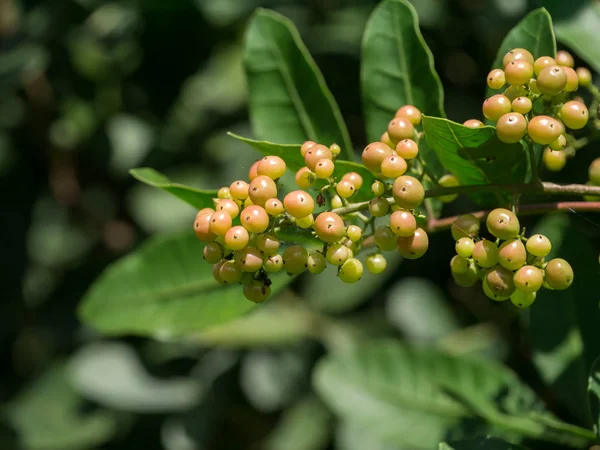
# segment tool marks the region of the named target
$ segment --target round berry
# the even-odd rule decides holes
[[[395,249],[397,245],[397,237],[388,226],[380,226],[375,230],[374,237],[374,241],[378,248],[384,251],[390,251]]]
[[[516,288],[524,292],[536,292],[542,287],[544,279],[542,271],[537,267],[531,265],[527,265],[520,268],[514,273],[513,280]]]
[[[299,274],[303,272],[307,269],[308,263],[308,258],[309,254],[308,250],[300,245],[293,245],[285,249],[283,253],[283,260],[284,268],[287,273],[294,274]]]
[[[555,119],[550,116],[540,115],[532,118],[529,122],[527,129],[530,138],[537,144],[547,145],[553,142],[561,133],[561,124]]]
[[[387,157],[382,161],[381,168],[381,172],[384,177],[391,178],[396,178],[400,176],[404,175],[407,169],[407,164],[405,160],[401,157],[397,155],[392,155]]]
[[[370,171],[376,174],[381,173],[381,164],[386,157],[393,155],[393,151],[387,144],[380,142],[373,142],[366,146],[362,153],[362,162],[365,167]]]
[[[396,143],[404,139],[409,139],[413,138],[414,134],[414,127],[410,120],[406,118],[402,117],[396,117],[389,122],[387,130],[389,137],[392,142]]]
[[[413,105],[405,105],[398,109],[395,115],[396,118],[402,117],[408,119],[414,126],[418,126],[421,122],[422,116],[421,111]]]
[[[283,268],[283,257],[279,254],[271,255],[263,258],[263,266],[264,270],[270,273],[276,273],[280,272]]]
[[[363,179],[361,175],[355,172],[347,172],[342,178],[342,180],[347,180],[351,182],[354,186],[356,190],[358,190],[362,187],[363,183]]]
[[[563,150],[566,148],[567,142],[566,137],[564,134],[560,134],[557,139],[550,144],[549,146],[551,150]]]
[[[359,226],[353,225],[349,225],[346,230],[346,234],[349,239],[353,242],[359,242],[362,237],[362,230]]]
[[[456,242],[455,246],[455,250],[458,255],[463,257],[468,258],[472,256],[475,243],[472,238],[468,237],[460,237]]]
[[[216,211],[222,211],[226,212],[230,215],[232,219],[236,218],[239,214],[239,207],[236,202],[230,199],[221,199],[216,205]]]
[[[583,67],[580,67],[576,69],[576,73],[578,77],[579,83],[582,86],[589,86],[591,83],[592,77],[591,73],[587,68]]]
[[[498,263],[499,251],[498,247],[495,243],[485,239],[484,239],[475,243],[473,250],[473,258],[476,263],[481,267],[485,268],[489,268],[494,266]]]
[[[559,50],[557,54],[556,60],[558,65],[572,68],[574,65],[574,59],[572,55],[568,52],[563,50]]]
[[[451,174],[445,174],[438,180],[438,184],[443,187],[455,187],[460,186],[460,182],[456,176]],[[440,196],[439,199],[444,203],[450,203],[454,201],[458,196],[458,194],[450,194],[452,195]]]
[[[459,274],[465,273],[469,269],[470,263],[466,258],[459,255],[456,255],[451,259],[450,264],[451,272]]]
[[[219,274],[221,278],[225,284],[235,284],[240,282],[242,278],[243,273],[239,265],[233,260],[230,260],[225,262],[221,265],[219,270]]]
[[[233,198],[241,200],[244,200],[248,198],[249,194],[248,190],[249,184],[242,180],[238,180],[233,182],[230,186],[230,193]]]
[[[345,235],[345,227],[344,222],[338,214],[331,212],[323,212],[316,217],[315,224],[315,230],[319,238],[323,241],[329,243],[333,243],[338,241]]]
[[[515,291],[515,285],[513,279],[513,272],[499,265],[496,265],[486,273],[485,281],[494,294],[500,297],[508,297]]]
[[[542,94],[553,96],[557,95],[563,91],[567,83],[567,75],[565,69],[558,65],[543,68],[537,78],[537,87]]]
[[[369,272],[375,274],[379,274],[385,271],[387,267],[387,261],[384,256],[380,253],[375,253],[377,254],[372,254],[367,256],[365,260],[365,264]]]
[[[516,112],[522,114],[526,114],[531,111],[532,107],[532,102],[528,97],[524,96],[516,97],[512,102],[512,109]]]
[[[356,190],[355,186],[354,185],[351,181],[346,179],[342,179],[337,183],[336,187],[336,191],[340,197],[344,198],[348,198],[355,194]]]
[[[535,301],[536,297],[536,292],[525,292],[518,289],[516,289],[510,297],[511,303],[516,306],[520,308],[526,308],[530,306]]]
[[[316,180],[316,175],[307,167],[302,167],[296,172],[295,179],[297,186],[303,189],[307,189],[311,188],[314,184]]]
[[[417,259],[423,256],[427,252],[429,244],[429,239],[427,233],[419,227],[412,236],[406,237],[397,237],[396,246],[400,254],[407,259]]]
[[[482,285],[484,294],[489,298],[492,300],[499,302],[505,301],[509,299],[509,296],[502,296],[493,291],[485,279],[484,278]]]
[[[320,160],[325,159],[332,159],[332,154],[329,148],[325,146],[320,144],[316,144],[307,151],[305,155],[305,164],[310,170],[314,172],[316,165]]]
[[[374,217],[381,217],[385,216],[389,212],[390,206],[388,202],[385,198],[380,197],[376,197],[369,202],[369,210],[370,214]]]
[[[568,67],[564,67],[567,77],[567,82],[564,89],[565,92],[573,92],[577,89],[579,85],[579,81],[578,76],[574,69]]]
[[[282,202],[277,198],[271,198],[266,201],[264,207],[265,211],[271,216],[277,216],[283,213],[284,211],[284,206]]]
[[[488,86],[492,89],[501,89],[506,83],[506,79],[504,71],[500,69],[494,69],[489,72],[487,78],[487,82]]]
[[[262,233],[268,228],[269,224],[269,216],[263,207],[256,205],[251,205],[243,209],[240,215],[241,224],[248,232],[255,233]]]
[[[548,262],[545,268],[545,275],[544,280],[551,288],[558,290],[563,290],[568,288],[572,284],[574,277],[573,269],[566,260],[559,258],[555,258]]]
[[[243,286],[243,294],[245,298],[255,303],[262,303],[270,296],[271,292],[271,288],[263,282],[259,281],[255,281],[250,284]]]
[[[301,155],[304,157],[310,148],[314,147],[316,144],[317,146],[316,142],[312,141],[309,140],[304,142],[301,147]]]
[[[250,198],[249,197],[247,198],[243,201],[243,204],[244,208],[249,206],[254,205],[254,204]]]
[[[295,222],[298,227],[303,229],[307,229],[311,228],[314,224],[314,218],[313,214],[310,214],[310,215],[303,218],[297,218]]]
[[[330,159],[323,159],[319,160],[315,166],[315,174],[317,178],[321,179],[325,179],[329,178],[333,174],[335,167],[334,162]]]
[[[234,254],[235,261],[243,272],[254,273],[261,269],[263,262],[263,255],[256,247],[248,246],[240,250],[235,251]]]
[[[338,275],[339,275],[340,280],[346,283],[355,283],[361,279],[364,271],[362,263],[358,259],[354,258],[349,258],[340,268]]]
[[[511,103],[513,101],[517,98],[521,96],[526,96],[527,92],[523,85],[511,85],[504,91],[503,95],[507,97]]]
[[[258,171],[258,167],[261,161],[262,160],[257,160],[259,161],[254,162],[250,168],[248,174],[248,179],[251,181],[259,175]]]
[[[533,55],[527,50],[522,48],[516,48],[509,51],[504,55],[503,60],[503,66],[505,67],[511,62],[517,60],[524,60],[530,62],[532,65],[534,61]]]
[[[222,278],[220,274],[220,270],[223,265],[228,261],[224,260],[223,260],[213,265],[212,270],[212,275],[215,281],[216,281],[220,284],[226,284],[224,280]]]
[[[343,264],[347,259],[351,257],[351,252],[348,247],[342,244],[333,244],[327,249],[326,256],[326,260],[331,264],[335,266],[339,266]]]
[[[209,226],[211,232],[218,236],[223,236],[232,226],[232,219],[228,212],[222,211],[217,211],[211,215],[210,220]]]
[[[522,114],[515,112],[511,112],[500,117],[496,125],[496,133],[499,140],[505,143],[518,143],[523,137],[527,129],[527,122],[525,118]]]
[[[321,273],[325,270],[326,266],[326,261],[325,257],[322,252],[315,250],[310,253],[307,261],[308,271],[313,274],[317,274]]]
[[[413,177],[404,175],[397,178],[393,183],[392,194],[396,204],[400,207],[406,209],[412,209],[416,208],[422,204],[424,199],[425,193],[424,189],[420,181]]]
[[[332,209],[334,209],[341,208],[343,205],[343,203],[339,195],[334,195],[331,199],[331,200],[330,204]]]
[[[520,224],[518,219],[512,211],[502,208],[496,208],[489,213],[486,222],[487,229],[492,235],[503,240],[511,239],[517,237],[520,231]]]
[[[410,139],[403,139],[396,145],[395,150],[398,156],[406,160],[414,159],[418,154],[419,149],[417,144],[414,140]]]
[[[277,187],[274,181],[269,177],[264,175],[260,175],[253,180],[252,180],[249,186],[249,197],[254,205],[264,206],[266,201],[272,198],[277,197]]]
[[[415,218],[413,214],[407,211],[399,210],[393,212],[390,216],[389,226],[393,233],[397,236],[405,237],[409,237],[413,235],[417,228],[417,223]]]
[[[205,242],[209,242],[214,240],[217,236],[210,229],[210,220],[212,215],[210,212],[197,215],[195,219],[193,227],[196,236],[200,241]]]
[[[562,105],[560,112],[561,118],[566,126],[572,129],[581,129],[587,124],[589,116],[587,107],[583,103],[576,101],[570,101]]]
[[[600,185],[600,158],[595,158],[592,162],[589,167],[588,170],[589,181],[595,185]]]
[[[454,222],[451,227],[451,233],[454,240],[457,241],[463,237],[467,237],[474,238],[478,236],[480,228],[480,221],[474,215],[470,214],[465,214],[458,217]]]
[[[484,116],[489,120],[495,121],[505,114],[509,113],[512,109],[511,102],[508,97],[502,94],[497,94],[490,97],[483,102],[482,111]]]
[[[479,128],[484,126],[484,123],[479,120],[475,119],[469,119],[464,122],[463,125],[469,128]]]
[[[544,257],[548,255],[551,251],[552,247],[550,240],[545,236],[541,234],[535,234],[528,239],[526,243],[526,248],[528,252],[534,256],[539,257]]]
[[[276,254],[279,249],[280,245],[280,241],[274,235],[270,234],[260,234],[256,239],[255,245],[257,249],[261,251],[263,255],[267,255],[268,256]]]
[[[453,278],[457,285],[464,287],[469,287],[474,285],[479,279],[478,273],[475,265],[471,263],[468,268],[466,272],[462,273],[451,272]]]
[[[524,60],[513,60],[504,69],[506,82],[512,85],[521,85],[527,83],[534,73],[534,69],[532,64],[528,61]]]
[[[501,244],[499,248],[499,252],[498,261],[501,266],[512,271],[514,271],[525,265],[527,261],[527,253],[524,245],[520,239],[510,239]]]
[[[390,140],[388,132],[386,131],[381,135],[379,143],[380,142],[381,142],[385,144],[391,148],[394,148],[394,143]]]
[[[257,171],[258,175],[263,175],[275,180],[283,176],[286,170],[286,165],[285,161],[281,158],[277,156],[272,155],[270,156],[266,156],[260,160],[257,167]]]
[[[217,197],[220,199],[224,199],[231,198],[231,196],[230,189],[227,187],[222,187],[218,190],[217,195]]]
[[[296,218],[302,218],[310,215],[314,211],[315,205],[313,198],[306,192],[301,190],[297,190],[289,193],[285,196],[283,202],[285,210],[291,215]]]
[[[540,92],[537,86],[537,81],[535,78],[531,78],[528,83],[529,89],[533,94],[538,95],[540,94]]]
[[[551,147],[545,147],[543,155],[543,162],[546,169],[553,172],[557,172],[563,169],[566,164],[566,151],[555,151],[549,148]]]
[[[341,148],[338,144],[334,143],[332,144],[331,144],[329,148],[332,154],[332,158],[333,156],[334,158],[340,155],[341,152]]]
[[[246,228],[242,226],[234,226],[226,232],[224,238],[224,242],[227,247],[232,250],[240,250],[244,248],[248,245],[249,239],[249,234]]]
[[[538,58],[537,58],[533,64],[534,68],[535,75],[539,75],[540,73],[544,68],[552,66],[557,65],[556,61],[554,58],[547,56],[543,56]]]
[[[386,188],[385,184],[379,180],[375,180],[377,181],[374,181],[371,187],[371,192],[376,196],[380,196],[384,195]]]
[[[219,262],[223,257],[223,251],[220,245],[216,242],[210,242],[205,245],[203,252],[203,257],[206,262],[210,264],[215,264]]]

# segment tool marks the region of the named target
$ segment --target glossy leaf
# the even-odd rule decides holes
[[[588,383],[588,390],[590,407],[590,411],[594,428],[598,437],[600,438],[600,356],[594,362],[590,371]]]
[[[526,450],[526,447],[508,442],[498,438],[489,436],[485,437],[455,441],[440,444],[439,450]]]
[[[138,168],[130,170],[130,174],[139,181],[148,185],[161,189],[182,200],[199,210],[206,207],[214,207],[213,200],[217,195],[217,191],[209,190],[201,190],[185,185],[172,182],[169,178],[162,174],[151,168]]]
[[[129,334],[149,335],[165,339],[192,333],[233,319],[253,309],[255,305],[243,297],[240,285],[219,285],[212,277],[212,266],[202,259],[203,244],[191,233],[153,238],[137,250],[108,267],[91,287],[80,306],[79,315],[82,321],[93,328],[110,335]],[[291,278],[282,275],[272,277],[273,284],[271,288],[273,293],[288,283]]]
[[[555,57],[556,51],[556,44],[551,16],[545,8],[540,8],[531,12],[520,21],[507,35],[503,41],[498,51],[492,67],[495,68],[502,68],[502,59],[507,52],[514,48],[524,48],[531,52],[534,58],[545,56]],[[498,92],[487,87],[486,98]]]
[[[569,289],[561,291],[543,289],[538,292],[536,302],[530,310],[530,335],[533,347],[533,359],[543,379],[555,392],[558,397],[583,424],[591,425],[587,403],[587,378],[594,360],[600,353],[600,342],[597,335],[600,312],[597,298],[590,289],[598,281],[598,267],[597,254],[583,233],[577,232],[576,225],[570,217],[564,214],[559,215],[553,214],[543,219],[532,232],[544,234],[552,241],[553,250],[546,260],[556,257],[564,258],[572,265],[575,275],[574,282]]]
[[[354,153],[347,129],[344,123],[339,109],[322,75],[291,21],[276,12],[259,8],[252,18],[246,32],[244,62],[249,88],[249,103],[251,123],[257,138],[284,143],[301,143],[308,139],[327,145],[337,142],[342,148],[341,159],[353,159]]]

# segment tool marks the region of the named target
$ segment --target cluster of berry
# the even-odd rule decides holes
[[[486,220],[487,231],[495,237],[496,241],[479,238],[480,222],[476,217],[470,214],[459,216],[450,229],[456,242],[456,254],[450,262],[451,272],[454,279],[461,286],[471,286],[481,279],[484,293],[491,299],[499,302],[509,299],[516,306],[522,308],[530,306],[535,300],[537,291],[543,287],[548,289],[561,290],[566,289],[572,284],[574,276],[571,266],[564,259],[556,258],[546,262],[544,258],[551,252],[551,241],[539,233],[527,239],[521,231],[518,219],[514,213],[506,209],[498,208],[490,212]]]
[[[569,100],[569,95],[579,88],[591,84],[591,72],[584,67],[573,70],[574,62],[573,58],[567,51],[558,51],[556,59],[548,56],[542,56],[534,60],[533,55],[525,49],[517,48],[507,52],[503,59],[503,69],[494,69],[488,74],[487,83],[490,88],[495,90],[504,89],[503,93],[493,95],[484,101],[482,109],[484,115],[488,120],[496,122],[496,130],[498,138],[505,143],[517,143],[527,135],[533,142],[546,146],[543,158],[544,164],[549,170],[558,171],[564,167],[567,156],[572,156],[575,152],[567,146],[573,138],[567,132],[567,128],[578,131],[588,123],[588,110],[580,97]],[[474,128],[484,125],[480,120],[472,119],[464,122],[464,125]]]

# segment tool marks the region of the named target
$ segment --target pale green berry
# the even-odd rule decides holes
[[[349,248],[342,244],[334,244],[328,247],[325,257],[326,256],[326,261],[335,266],[339,266],[343,264],[349,257],[351,257]]]
[[[372,254],[367,256],[365,263],[368,271],[374,274],[378,274],[384,272],[387,266],[387,262],[384,256],[380,253],[375,253],[377,254]]]
[[[341,281],[348,283],[354,283],[360,280],[363,274],[364,269],[362,263],[358,259],[354,258],[349,258],[340,268],[339,273],[339,277]]]
[[[308,271],[313,274],[317,274],[321,273],[325,270],[326,266],[326,259],[322,252],[315,250],[310,253],[307,262],[308,267]]]

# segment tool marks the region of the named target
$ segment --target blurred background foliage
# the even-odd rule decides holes
[[[448,232],[435,235],[427,257],[389,270],[385,280],[373,277],[356,288],[330,289],[334,273],[314,278],[299,291],[297,282],[263,313],[211,329],[184,342],[138,338],[106,339],[78,323],[75,308],[91,283],[107,265],[129,252],[151,235],[189,229],[195,211],[161,191],[138,183],[127,174],[130,168],[150,165],[177,181],[200,188],[215,188],[243,176],[259,154],[226,135],[227,130],[250,137],[242,59],[243,31],[251,13],[257,6],[270,7],[289,17],[296,25],[338,101],[357,151],[365,142],[359,87],[359,54],[365,22],[376,0],[40,0],[0,0],[0,286],[0,356],[4,362],[0,380],[0,449],[155,449],[178,450],[233,449],[313,450],[326,448],[388,450],[347,423],[337,423],[311,391],[311,369],[325,349],[314,337],[315,325],[306,322],[303,307],[338,319],[343,331],[330,328],[325,345],[345,346],[347,337],[401,337],[417,345],[436,345],[454,354],[480,353],[518,368],[521,376],[539,388],[513,309],[492,306],[478,289],[464,289],[452,284],[448,264],[454,246]],[[431,48],[446,92],[445,105],[448,117],[460,122],[479,115],[487,73],[502,39],[513,25],[540,2],[523,0],[413,0],[425,39]],[[591,151],[551,179],[585,182]],[[598,227],[577,217],[573,220],[598,242]],[[464,211],[471,206],[465,199],[445,208],[447,213]]]

